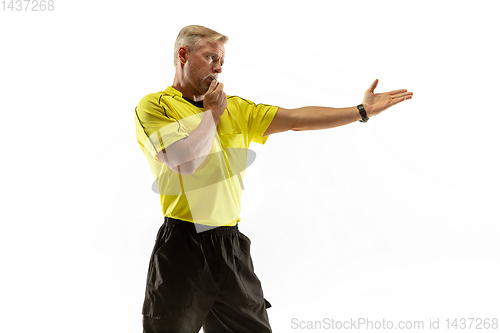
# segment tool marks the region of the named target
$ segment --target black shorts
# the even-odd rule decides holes
[[[272,332],[266,309],[272,306],[264,299],[261,284],[254,272],[250,251],[250,239],[239,231],[237,225],[232,227],[219,227],[198,233],[193,223],[165,217],[165,222],[159,230],[149,265],[145,298],[142,310],[144,333],[198,333],[202,326],[205,333],[221,333],[226,332],[243,333],[247,332],[257,333]]]

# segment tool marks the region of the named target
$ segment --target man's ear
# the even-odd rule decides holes
[[[187,47],[185,46],[181,46],[178,51],[178,57],[181,64],[185,64],[187,60],[187,54],[189,51]]]

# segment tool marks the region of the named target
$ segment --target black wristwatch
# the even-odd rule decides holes
[[[358,109],[361,116],[362,116],[362,120],[358,120],[361,122],[365,123],[370,119],[367,116],[366,112],[362,104],[361,104],[357,106]]]

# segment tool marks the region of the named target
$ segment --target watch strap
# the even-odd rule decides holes
[[[362,118],[362,119],[358,121],[365,123],[370,119],[367,116],[366,110],[365,110],[363,105],[361,104],[357,106],[359,112]]]

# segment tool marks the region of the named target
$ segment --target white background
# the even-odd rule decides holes
[[[173,44],[181,27],[199,23],[229,36],[223,73],[219,76],[227,94],[288,108],[307,106],[351,107],[361,103],[365,91],[376,78],[380,80],[376,93],[404,88],[414,92],[413,99],[397,105],[364,124],[358,122],[330,130],[273,134],[265,145],[251,144],[258,158],[246,172],[244,206],[240,230],[252,239],[252,253],[256,272],[273,307],[268,311],[274,332],[292,332],[292,317],[302,321],[366,317],[372,320],[417,320],[442,319],[460,317],[500,318],[499,215],[499,63],[497,1],[385,1],[258,1],[246,2],[188,1],[55,1],[54,11],[0,11],[1,166],[0,293],[0,332],[140,332],[147,268],[156,233],[163,222],[159,196],[150,189],[154,179],[135,138],[134,109],[142,96],[163,90],[173,82]]]

